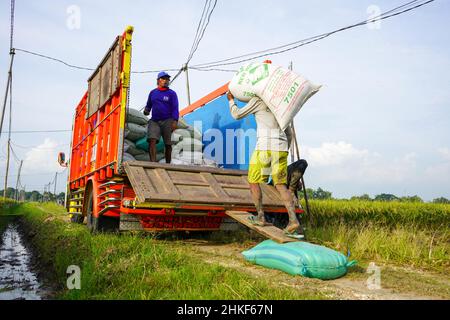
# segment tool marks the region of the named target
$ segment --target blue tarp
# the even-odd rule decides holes
[[[187,115],[183,118],[192,126],[200,127],[194,123],[199,121],[202,127],[203,137],[203,142],[205,146],[204,153],[207,158],[212,158],[207,156],[210,152],[214,159],[224,168],[243,170],[248,170],[249,166],[250,158],[256,145],[256,124],[255,117],[252,115],[239,121],[232,118],[229,108],[229,103],[226,96],[223,96]],[[238,102],[238,106],[243,107],[243,103]],[[219,149],[215,146],[220,146],[222,150]],[[215,153],[210,151],[215,149]]]

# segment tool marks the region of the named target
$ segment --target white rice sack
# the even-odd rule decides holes
[[[213,160],[205,158],[203,160],[203,164],[206,168],[207,167],[219,168],[219,166],[217,162]]]
[[[191,164],[202,165],[203,163],[203,153],[201,152],[184,151],[180,153],[173,152],[172,154],[172,158],[187,162]]]
[[[203,145],[202,141],[195,139],[188,137],[190,138],[185,138],[180,141],[173,146],[173,152],[175,152],[179,153],[185,151],[193,151],[202,152],[203,150]]]
[[[148,118],[141,112],[135,109],[129,108],[128,110],[127,117],[127,121],[125,122],[132,123],[139,125],[147,125],[148,123]]]
[[[136,160],[131,154],[125,153],[124,152],[122,161],[125,162],[130,161],[134,161]]]
[[[130,141],[135,142],[143,138],[147,135],[147,128],[148,127],[139,125],[132,123],[128,123],[126,124],[125,133],[125,138]]]
[[[202,133],[197,129],[193,127],[190,126],[185,129],[179,129],[175,130],[172,134],[172,141],[176,143],[186,138],[193,138],[198,140],[202,140]]]
[[[137,158],[137,156],[142,155],[146,153],[145,151],[138,148],[137,148],[135,143],[129,140],[125,139],[124,142],[124,151],[129,154]]]
[[[245,102],[249,102],[252,98],[256,96],[260,98],[265,102],[276,118],[282,130],[286,129],[300,110],[307,100],[320,90],[321,86],[313,84],[305,78],[285,68],[266,63],[252,63],[241,67],[228,86],[232,94],[238,99]]]
[[[180,141],[184,138],[188,138],[188,137],[197,139],[202,140],[202,133],[196,128],[188,124],[183,118],[179,118],[178,123],[177,129],[173,132],[172,139],[172,141],[176,142]]]
[[[171,162],[172,165],[181,165],[192,166],[193,164],[191,162],[174,158],[173,158]],[[159,161],[159,163],[166,164],[166,160],[164,159],[163,159]]]
[[[180,129],[186,129],[189,127],[189,123],[188,125],[187,123],[183,118],[179,118],[178,124],[177,128]]]

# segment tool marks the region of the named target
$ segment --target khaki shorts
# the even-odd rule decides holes
[[[253,154],[250,162],[250,166],[248,176],[248,182],[252,184],[268,183],[271,174],[274,184],[274,185],[278,185],[283,184],[287,185],[287,174],[288,152],[270,151],[260,151],[256,150]]]
[[[147,139],[149,140],[153,139],[157,140],[158,143],[161,138],[162,135],[163,139],[165,145],[172,145],[172,139],[171,141],[172,133],[172,125],[174,121],[173,119],[166,119],[168,120],[161,121],[157,121],[149,120],[148,125],[148,134]]]

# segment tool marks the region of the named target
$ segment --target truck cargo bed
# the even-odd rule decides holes
[[[135,192],[137,203],[173,202],[180,203],[190,203],[220,205],[227,207],[239,206],[242,207],[254,207],[247,178],[247,171],[194,166],[183,166],[145,162],[134,161],[124,163],[124,167],[131,185]],[[277,191],[273,186],[267,185],[262,185],[263,199],[264,207],[281,208],[285,207]]]

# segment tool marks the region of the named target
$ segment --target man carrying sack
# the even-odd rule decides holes
[[[259,216],[254,222],[257,226],[263,226],[267,225],[263,209],[262,194],[260,184],[265,183],[267,184],[270,176],[272,176],[273,183],[278,191],[288,212],[289,218],[289,223],[284,231],[287,235],[294,236],[302,236],[303,231],[298,220],[296,215],[293,194],[287,187],[288,172],[287,167],[290,142],[292,137],[290,128],[285,131],[282,131],[275,117],[266,104],[260,98],[256,97],[252,98],[248,104],[242,108],[238,108],[235,102],[233,94],[230,91],[227,96],[229,101],[231,114],[234,119],[239,120],[254,113],[257,125],[257,141],[256,148],[250,161],[250,165],[248,177],[252,198]]]

